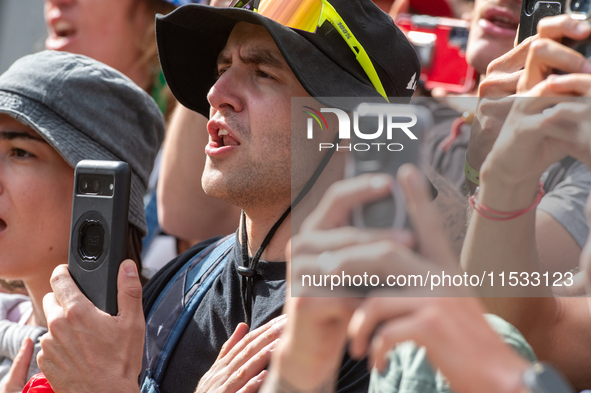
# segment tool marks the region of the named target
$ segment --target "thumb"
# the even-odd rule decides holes
[[[10,369],[5,383],[1,392],[21,392],[27,381],[27,373],[32,358],[34,346],[33,342],[28,336],[23,341]]]
[[[398,174],[399,182],[405,193],[407,204],[407,209],[415,231],[417,235],[421,253],[426,257],[434,261],[438,261],[442,264],[451,266],[458,263],[452,252],[449,245],[449,241],[444,235],[442,220],[439,213],[431,202],[431,197],[425,177],[417,167],[411,164],[406,164],[399,169]]]
[[[131,260],[126,260],[120,265],[118,277],[118,292],[117,296],[118,302],[118,316],[123,316],[130,315],[133,317],[139,315],[143,315],[142,300],[142,287],[135,262]]]

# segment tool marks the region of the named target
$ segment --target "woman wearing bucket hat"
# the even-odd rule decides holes
[[[200,173],[205,161],[204,155],[195,155],[195,146],[207,145],[206,118],[180,107],[174,110],[176,102],[166,84],[159,65],[154,31],[156,14],[166,14],[182,5],[190,3],[206,3],[221,7],[228,5],[229,0],[101,0],[45,0],[45,18],[49,34],[46,43],[46,48],[89,56],[122,72],[152,96],[169,122],[166,143],[160,158],[156,162],[145,199],[148,233],[143,242],[144,246],[143,257],[146,277],[150,277],[168,261],[197,241],[216,235],[232,232],[238,220],[240,211],[225,202],[206,196],[201,188]],[[156,184],[160,194],[156,197]],[[207,223],[200,226],[194,223]]]
[[[30,302],[25,298],[6,295],[0,299],[0,307],[15,323],[0,326],[2,337],[0,377],[5,378],[22,340],[27,337],[35,339],[45,332],[46,322],[42,306],[44,296],[51,291],[50,278],[53,270],[56,266],[67,262],[73,190],[73,168],[82,159],[127,161],[132,170],[130,209],[128,221],[129,233],[127,256],[138,264],[137,271],[141,272],[141,240],[147,229],[144,215],[143,198],[155,157],[164,135],[164,122],[158,107],[150,97],[129,79],[115,70],[88,57],[52,51],[46,51],[22,58],[0,77],[0,249],[0,274],[3,278],[23,281],[30,296]],[[28,376],[35,372],[37,363],[33,360]],[[32,353],[32,346],[29,340],[25,340],[28,352]]]

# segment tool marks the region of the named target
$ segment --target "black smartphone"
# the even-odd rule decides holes
[[[386,173],[395,177],[398,170],[403,164],[408,163],[418,164],[420,145],[427,130],[433,126],[433,116],[425,106],[397,104],[367,104],[358,105],[357,112],[359,117],[358,126],[360,132],[352,136],[354,147],[347,169],[347,178],[369,173]],[[391,193],[387,197],[354,209],[352,213],[353,226],[361,227],[386,228],[410,228],[410,221],[406,211],[406,207],[403,193],[395,181]],[[431,186],[433,199],[438,192]],[[367,140],[369,135],[376,135],[371,141]]]
[[[565,13],[566,0],[523,0],[518,35],[518,43],[520,43],[527,38],[536,34],[537,34],[537,25],[540,20],[545,17],[560,15]]]
[[[550,1],[536,0],[523,0],[518,38],[520,44],[524,39],[537,33],[537,24],[543,17],[560,15],[565,13],[570,15],[574,19],[591,21],[591,0],[554,0]],[[577,51],[587,58],[591,60],[591,37],[581,41],[577,41],[569,38],[563,38],[562,44],[567,46]],[[556,73],[562,73],[560,70]]]
[[[83,160],[76,165],[68,263],[69,270],[75,282],[87,298],[100,309],[112,315],[117,315],[117,280],[118,270],[127,253],[128,219],[131,179],[131,171],[128,163],[117,161],[101,161]]]

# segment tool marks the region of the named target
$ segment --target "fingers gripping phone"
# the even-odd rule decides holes
[[[126,256],[128,219],[131,179],[131,171],[128,163],[116,161],[97,161],[83,160],[76,165],[68,263],[69,270],[75,282],[87,298],[100,309],[112,315],[117,315],[117,278],[119,266]]]

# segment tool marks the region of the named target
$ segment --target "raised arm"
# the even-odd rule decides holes
[[[517,212],[535,204],[540,176],[548,166],[570,154],[589,166],[589,144],[579,140],[590,132],[583,124],[589,120],[589,105],[584,101],[565,100],[564,96],[581,96],[590,79],[588,75],[571,76],[544,79],[551,68],[571,66],[580,70],[585,61],[580,55],[550,39],[539,39],[532,45],[526,64],[526,71],[520,81],[520,90],[530,98],[519,98],[515,103],[492,150],[482,166],[480,190],[476,197],[478,203],[490,210],[483,214],[473,213],[461,259],[464,269],[473,274],[493,271],[498,281],[498,273],[505,272],[505,286],[500,293],[499,281],[486,293],[501,296],[484,299],[488,308],[517,327],[532,346],[540,359],[553,361],[577,387],[589,386],[589,376],[582,369],[589,366],[590,357],[579,348],[591,342],[591,335],[585,327],[590,323],[586,300],[582,298],[552,298],[551,288],[556,278],[550,275],[550,287],[546,287],[544,278],[539,286],[522,286],[522,273],[544,273],[538,254],[536,214],[535,209],[505,221],[493,220],[502,216],[496,212]],[[563,17],[542,21],[538,30],[552,37],[552,29],[566,31],[575,21]],[[512,271],[517,273],[520,285],[508,288],[507,278]],[[562,66],[551,63],[560,57]],[[520,298],[516,296],[540,296],[545,297]],[[578,83],[572,85],[572,78],[578,78]],[[570,90],[565,87],[570,82]]]
[[[159,222],[164,231],[171,235],[188,240],[202,240],[217,235],[224,235],[230,233],[236,229],[239,217],[239,208],[224,201],[207,196],[201,187],[201,177],[205,164],[206,157],[204,151],[209,139],[207,131],[207,118],[178,104],[169,124],[163,147],[162,158],[158,188],[158,200]]]

